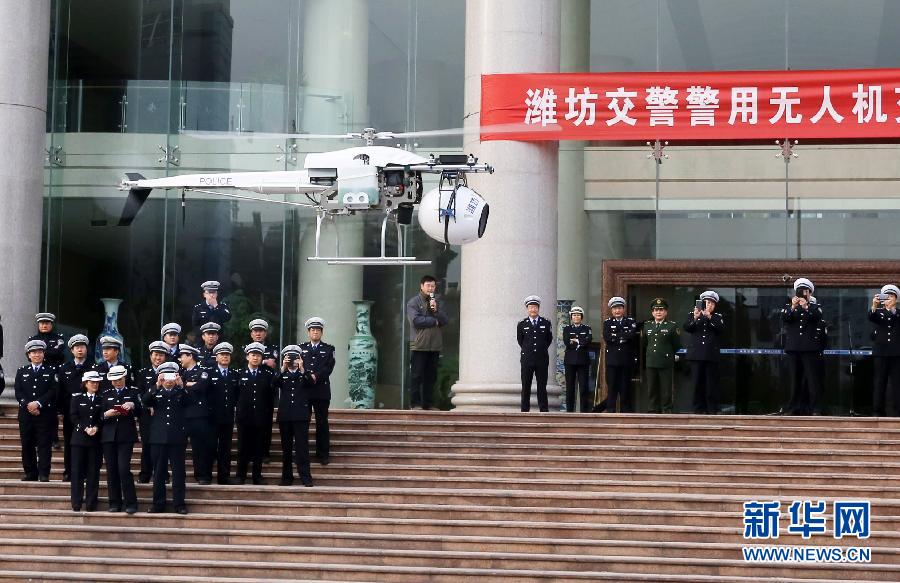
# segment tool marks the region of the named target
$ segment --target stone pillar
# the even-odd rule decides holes
[[[589,279],[590,268],[587,264],[588,258],[588,220],[584,208],[585,192],[584,149],[586,141],[562,141],[559,145],[559,185],[558,218],[559,239],[558,248],[558,298],[573,298],[576,304],[588,309]],[[590,67],[590,0],[564,0],[561,9],[560,72],[588,72]]]
[[[520,405],[520,378],[519,351],[515,334],[517,322],[525,317],[524,298],[531,293],[543,297],[542,315],[554,320],[557,295],[557,227],[558,147],[556,142],[535,142],[493,141],[480,143],[478,133],[467,134],[463,151],[475,153],[481,160],[496,166],[495,174],[470,178],[470,184],[487,198],[491,206],[490,219],[484,239],[462,248],[460,369],[458,382],[453,386],[453,405],[460,410],[518,410]],[[480,125],[480,75],[491,73],[558,72],[559,64],[560,0],[468,0],[466,10],[465,110],[467,127],[476,128]],[[559,408],[559,388],[551,371],[548,388],[551,411]]]
[[[41,264],[44,153],[46,133],[47,79],[50,30],[50,0],[0,0],[0,137],[0,228],[0,254],[4,259],[3,272],[0,276],[0,295],[3,299],[0,314],[5,343],[5,370],[10,376],[25,359],[23,348],[26,338],[35,332],[34,315],[38,310]]]
[[[368,122],[367,95],[368,81],[368,4],[365,0],[306,0],[304,20],[303,73],[301,77],[305,91],[302,130],[312,133],[340,133],[362,129]],[[297,341],[306,342],[305,320],[314,315],[322,317],[327,321],[323,340],[336,346],[336,368],[331,377],[332,407],[348,407],[348,343],[356,328],[353,301],[362,299],[362,266],[331,266],[318,262],[307,262],[305,258],[314,255],[315,241],[314,221],[301,237],[300,246],[298,292],[299,296]],[[363,252],[363,221],[361,216],[338,218],[335,223],[324,225],[319,251],[323,256],[335,254],[335,226],[340,238],[341,255],[360,256]],[[321,143],[322,149],[337,149],[361,145],[347,142]]]

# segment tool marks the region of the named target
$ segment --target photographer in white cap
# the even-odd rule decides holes
[[[868,319],[873,325],[872,335],[874,371],[873,416],[886,416],[886,394],[888,385],[894,410],[890,413],[895,416],[900,405],[900,313],[897,309],[897,300],[900,295],[900,288],[893,284],[889,284],[882,287],[879,293],[873,297],[871,307],[868,313]]]
[[[789,304],[784,307],[781,312],[785,340],[784,351],[788,361],[791,383],[791,398],[787,411],[792,415],[820,415],[824,363],[822,355],[822,346],[817,333],[817,326],[822,320],[823,314],[822,305],[811,300],[815,287],[809,279],[800,277],[793,284],[794,293]]]

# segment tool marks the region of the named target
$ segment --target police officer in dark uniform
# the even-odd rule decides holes
[[[546,386],[548,377],[549,357],[548,351],[553,342],[552,330],[553,326],[551,322],[539,315],[541,298],[535,295],[531,295],[525,298],[524,302],[528,315],[517,324],[517,341],[520,347],[520,359],[522,390],[521,397],[521,412],[530,412],[531,386],[533,377],[537,383],[537,399],[540,412],[549,412],[549,406]]]
[[[279,394],[277,419],[279,424],[282,448],[282,476],[280,485],[289,486],[293,484],[293,464],[296,463],[301,481],[304,486],[313,487],[308,446],[310,411],[308,396],[309,383],[301,354],[301,346],[289,345],[282,350],[283,358],[282,367],[274,381]]]
[[[248,365],[239,372],[238,395],[236,414],[238,441],[238,464],[236,481],[241,484],[245,483],[248,466],[252,464],[252,480],[254,485],[263,484],[262,473],[263,456],[265,449],[265,426],[272,426],[273,397],[273,373],[261,366],[265,346],[255,342],[247,345],[244,350]]]
[[[719,368],[721,337],[725,329],[724,317],[715,311],[720,298],[716,291],[707,290],[700,295],[701,308],[695,305],[693,312],[689,315],[683,327],[685,331],[691,334],[687,347],[686,360],[691,363],[694,390],[693,403],[693,413],[698,414],[718,414],[720,401],[720,373]]]
[[[217,483],[222,485],[235,483],[231,480],[231,455],[235,418],[235,408],[238,396],[238,383],[240,376],[239,372],[231,368],[231,363],[233,347],[230,343],[224,342],[218,344],[213,350],[216,362],[214,366],[209,369],[209,379],[207,397],[211,406],[211,423],[214,443],[212,450],[215,454],[217,470]]]
[[[218,295],[221,284],[217,281],[205,281],[201,286],[203,290],[204,301],[194,306],[192,313],[192,321],[193,327],[196,331],[204,324],[208,322],[214,322],[222,326],[231,319],[231,313],[227,304],[218,301]]]
[[[185,390],[177,363],[167,362],[159,366],[159,373],[156,385],[145,398],[144,405],[154,409],[150,437],[154,465],[153,488],[153,500],[148,512],[153,513],[164,512],[166,503],[166,477],[168,466],[172,471],[172,495],[175,511],[183,515],[188,513],[185,498],[186,494],[185,477],[185,454],[187,438],[185,427],[184,411],[192,402],[192,396]]]
[[[161,329],[161,340],[165,345],[167,349],[167,361],[178,363],[178,350],[180,343],[180,336],[182,332],[182,328],[179,324],[172,322],[164,325]]]
[[[140,369],[134,376],[134,385],[138,388],[142,402],[152,389],[156,387],[159,372],[157,368],[167,361],[170,353],[167,344],[162,341],[154,341],[148,346],[149,352],[150,366]],[[140,440],[142,444],[140,469],[137,482],[146,484],[151,481],[153,473],[153,464],[149,439],[152,420],[152,408],[142,406],[139,415]]]
[[[113,387],[102,393],[103,416],[101,441],[107,469],[107,485],[109,504],[109,512],[120,512],[124,501],[125,510],[129,515],[137,512],[138,506],[131,466],[134,443],[138,441],[138,433],[135,421],[141,410],[141,399],[140,390],[136,387],[127,385],[128,370],[124,366],[118,365],[111,368],[107,376]]]
[[[267,321],[263,319],[255,319],[249,322],[249,331],[251,342],[261,343],[265,348],[262,362],[260,366],[267,369],[274,374],[279,368],[278,360],[279,354],[279,346],[267,342],[269,325]],[[265,447],[263,456],[264,462],[268,463],[271,453],[273,423],[271,423],[264,429],[265,433],[264,441]],[[274,409],[269,412],[270,418],[274,411]]]
[[[101,374],[102,378],[100,390],[101,394],[113,387],[107,376],[111,368],[117,366],[124,366],[127,371],[126,384],[131,384],[131,368],[121,360],[120,355],[122,346],[121,341],[114,337],[110,336],[102,336],[99,341],[102,353],[103,361],[98,364],[94,364],[91,368]]]
[[[214,350],[215,346],[219,344],[219,339],[221,330],[221,326],[214,322],[207,322],[200,327],[202,341],[197,345],[198,351],[197,361],[200,366],[204,368],[211,368],[215,366],[215,359]]]
[[[562,336],[565,347],[564,363],[565,373],[567,411],[576,413],[576,386],[578,389],[577,393],[580,397],[580,412],[590,412],[593,405],[588,385],[589,370],[591,361],[589,347],[592,340],[592,331],[590,326],[583,324],[584,310],[578,306],[573,306],[569,311],[571,324],[563,327]]]
[[[887,388],[889,383],[894,409],[891,415],[898,415],[896,410],[900,405],[900,313],[897,309],[897,300],[900,295],[900,288],[891,283],[882,287],[879,293],[873,297],[872,306],[868,313],[868,319],[873,325],[872,335],[873,347],[874,375],[873,416],[882,416],[886,414],[885,400]]]
[[[71,474],[71,439],[73,427],[70,414],[71,410],[70,403],[72,396],[80,395],[83,391],[83,376],[90,368],[87,358],[89,340],[86,335],[78,334],[71,337],[67,343],[69,349],[73,356],[73,360],[65,362],[57,372],[60,385],[57,401],[57,413],[62,415],[63,425],[63,442],[64,466],[63,481],[69,481]]]
[[[636,321],[632,318],[625,315],[626,305],[624,298],[616,296],[607,301],[611,316],[604,321],[603,330],[603,336],[605,343],[605,365],[608,391],[607,398],[607,412],[616,412],[617,400],[619,405],[619,412],[632,412],[631,375],[636,359],[634,347],[634,339],[639,333]]]
[[[36,314],[35,319],[37,324],[38,332],[27,340],[39,340],[44,341],[47,347],[44,360],[44,364],[56,368],[60,367],[65,361],[65,352],[66,342],[63,334],[55,332],[54,328],[56,316],[54,314],[45,312]]]
[[[316,456],[321,465],[328,465],[330,458],[330,433],[328,415],[331,397],[330,384],[330,376],[335,366],[335,350],[334,346],[321,341],[325,324],[324,318],[313,317],[306,320],[305,324],[309,341],[300,345],[302,360],[308,387],[308,395],[311,412],[315,416],[316,438]]]
[[[194,479],[201,485],[210,485],[212,478],[213,438],[213,430],[210,418],[211,406],[207,393],[209,376],[207,371],[197,364],[197,359],[199,353],[198,349],[187,344],[182,344],[179,349],[179,356],[182,369],[181,375],[186,392],[191,396],[191,401],[184,411],[185,424],[187,435],[191,442]]]
[[[55,368],[44,363],[46,344],[41,340],[29,340],[24,347],[30,363],[18,369],[15,381],[15,397],[19,404],[18,419],[21,442],[21,453],[24,472],[23,481],[36,481],[48,482],[51,466],[51,438],[57,424],[55,406],[57,400],[58,380]]]
[[[101,429],[103,405],[99,392],[101,377],[96,371],[86,371],[80,379],[84,389],[71,397],[68,416],[73,427],[72,444],[72,463],[71,504],[74,511],[81,511],[83,504],[88,512],[96,511],[98,502],[100,471],[102,462]]]
[[[791,399],[788,409],[791,415],[821,414],[821,399],[823,374],[822,347],[817,337],[817,327],[823,319],[823,311],[821,305],[810,301],[815,286],[808,278],[798,278],[794,283],[794,296],[789,304],[782,309],[782,321],[784,326],[785,344],[784,350],[788,361],[791,378]]]

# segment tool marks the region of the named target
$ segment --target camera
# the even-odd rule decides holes
[[[178,373],[164,373],[163,378],[164,381],[173,381],[177,380],[178,376]]]
[[[703,300],[696,300],[695,303],[695,308],[698,310],[703,311],[705,308],[705,301]]]
[[[807,288],[803,287],[799,288],[795,291],[795,296],[799,298],[806,298],[809,291]]]
[[[881,293],[877,294],[877,298],[880,302],[884,303],[888,298],[889,300],[889,294]]]

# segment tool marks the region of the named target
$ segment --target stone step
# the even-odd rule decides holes
[[[741,560],[666,558],[631,556],[583,556],[560,554],[475,553],[416,551],[382,551],[373,556],[367,549],[317,548],[292,553],[276,551],[266,555],[284,560],[249,561],[236,559],[227,549],[201,551],[173,546],[159,548],[157,557],[130,557],[122,561],[111,561],[105,557],[97,557],[98,548],[89,541],[64,545],[48,541],[41,551],[61,549],[67,554],[0,554],[0,570],[25,566],[43,571],[130,573],[139,572],[148,576],[182,574],[189,576],[253,577],[258,576],[287,579],[307,576],[311,569],[316,575],[332,578],[339,573],[349,581],[374,578],[392,581],[457,581],[464,577],[476,577],[480,580],[511,579],[518,581],[579,579],[596,580],[597,573],[674,574],[701,576],[717,575],[768,578],[779,577],[802,581],[808,578],[829,578],[845,581],[853,579],[864,581],[896,581],[900,574],[900,566],[885,564],[802,564],[747,564]],[[135,554],[146,554],[143,547],[131,547]],[[210,559],[205,557],[223,555],[223,559]]]

